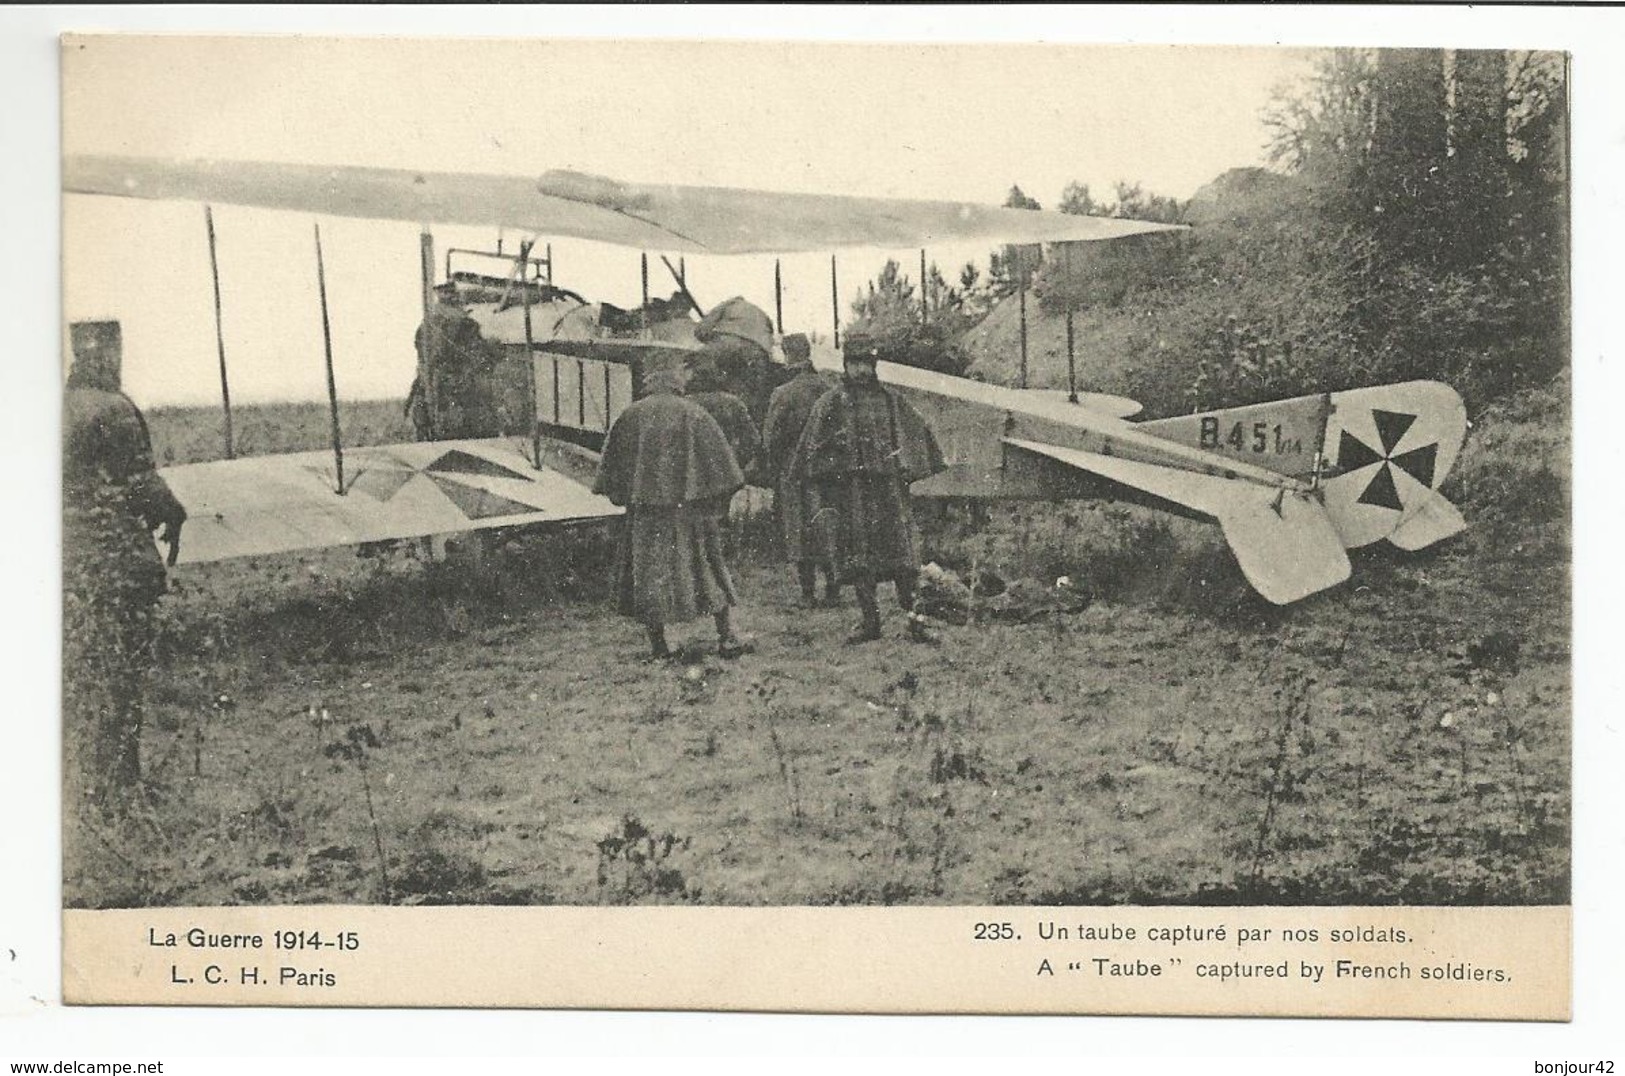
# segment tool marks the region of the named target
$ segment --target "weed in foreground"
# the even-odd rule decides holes
[[[597,842],[598,862],[596,877],[600,904],[626,905],[652,899],[691,901],[699,898],[700,890],[691,885],[676,862],[679,854],[690,850],[691,838],[679,836],[672,832],[655,833],[634,814],[626,814],[616,829]]]
[[[383,746],[369,724],[347,726],[344,738],[327,745],[322,752],[332,760],[354,763],[361,775],[367,813],[371,827],[381,884],[381,903],[388,903],[391,898],[392,888],[371,786],[368,763],[369,752]]]

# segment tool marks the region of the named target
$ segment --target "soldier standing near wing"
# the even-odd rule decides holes
[[[720,427],[739,467],[747,482],[755,482],[755,471],[760,453],[760,436],[747,405],[739,396],[728,390],[727,383],[708,344],[707,350],[690,359],[686,398],[707,411]],[[719,528],[727,555],[732,559],[738,552],[737,533],[730,508],[725,508],[719,519]]]
[[[763,430],[762,480],[775,490],[774,506],[787,561],[795,564],[803,602],[809,608],[816,604],[817,573],[822,570],[825,580],[824,606],[833,606],[839,603],[839,585],[832,562],[811,529],[818,510],[817,485],[791,473],[791,462],[814,406],[833,385],[811,363],[809,338],[799,333],[785,336],[782,343],[788,369],[794,374],[791,380],[772,391]]]
[[[415,347],[420,359],[419,369],[431,378],[434,389],[431,414],[429,394],[424,393],[421,377],[415,378],[406,405],[420,441],[494,437],[502,433],[496,407],[495,350],[482,336],[479,326],[464,308],[455,283],[447,282],[435,287],[437,302],[415,334]]]
[[[689,364],[689,375],[685,394],[686,398],[704,408],[720,426],[742,472],[748,477],[753,477],[761,446],[760,435],[747,405],[739,395],[731,391],[715,357],[708,350],[694,357]]]
[[[685,375],[676,361],[643,373],[643,396],[617,416],[606,441],[593,490],[626,509],[620,537],[619,609],[645,623],[654,660],[670,657],[664,626],[708,613],[714,617],[721,656],[729,659],[750,652],[753,646],[733,633],[731,610],[738,597],[723,550],[719,522],[732,497],[745,483],[721,428],[702,407],[682,397]]]
[[[879,639],[881,631],[876,592],[878,582],[893,581],[901,607],[907,612],[910,638],[931,641],[924,622],[912,609],[919,561],[908,486],[947,468],[940,450],[926,422],[905,398],[880,383],[877,374],[879,347],[867,334],[849,334],[843,350],[845,374],[841,385],[828,391],[814,406],[792,464],[792,473],[816,484],[821,503],[814,523],[838,569],[840,581],[853,583],[863,619],[847,641],[857,643]]]
[[[140,743],[143,721],[143,681],[152,660],[155,604],[167,588],[166,570],[152,539],[156,529],[169,544],[171,563],[177,553],[185,511],[156,470],[149,433],[139,410],[121,390],[121,334],[118,322],[83,322],[70,326],[73,359],[65,393],[63,473],[64,523],[64,695],[67,801],[113,809],[141,780]]]

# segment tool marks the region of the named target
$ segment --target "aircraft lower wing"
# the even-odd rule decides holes
[[[310,452],[210,462],[167,468],[160,472],[188,512],[178,563],[200,563],[240,557],[462,532],[486,528],[593,520],[619,515],[622,510],[556,468],[534,466],[515,441],[493,439],[416,443],[346,450],[344,457],[344,490],[339,493],[337,469],[332,452]]]
[[[1342,542],[1325,509],[1311,497],[1302,492],[1031,441],[1005,439],[1005,445],[1052,459],[1212,518],[1219,523],[1245,577],[1260,594],[1274,604],[1287,604],[1347,580],[1352,570]]]

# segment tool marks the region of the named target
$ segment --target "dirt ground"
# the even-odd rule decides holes
[[[695,903],[737,905],[931,903],[1547,903],[1568,899],[1570,695],[1566,386],[1483,418],[1446,493],[1461,502],[1473,528],[1427,556],[1362,552],[1351,583],[1284,610],[1250,597],[1215,530],[1118,507],[1060,506],[996,510],[974,527],[931,525],[930,556],[964,574],[989,572],[1037,599],[980,605],[968,624],[943,624],[939,646],[908,641],[894,610],[881,643],[844,646],[854,608],[807,610],[756,526],[742,532],[740,626],[758,641],[756,655],[721,662],[705,620],[672,634],[689,645],[678,665],[645,665],[641,630],[610,611],[601,532],[496,542],[482,563],[336,550],[182,569],[164,606],[160,652],[147,690],[146,801],[128,820],[66,819],[65,899],[70,906],[273,903]],[[287,406],[238,417],[257,451],[321,446],[321,409]],[[205,411],[149,415],[161,461],[209,458],[218,419]],[[346,414],[355,442],[405,439],[393,403]],[[1065,602],[1043,599],[1060,574],[1072,581]]]

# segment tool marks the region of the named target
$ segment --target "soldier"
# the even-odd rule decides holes
[[[738,598],[721,540],[719,521],[744,479],[720,427],[703,408],[682,396],[685,378],[681,365],[674,362],[645,371],[642,398],[628,406],[615,420],[605,444],[594,490],[626,509],[620,540],[619,610],[644,622],[655,661],[671,657],[664,626],[708,613],[714,617],[722,658],[733,658],[753,651],[753,645],[734,634],[730,613]]]
[[[774,506],[787,561],[795,565],[803,602],[808,607],[815,606],[817,574],[821,570],[825,578],[824,606],[839,604],[839,583],[832,563],[810,528],[818,510],[817,485],[791,473],[792,458],[815,404],[832,386],[831,381],[817,372],[811,362],[809,338],[800,333],[784,336],[782,347],[793,379],[772,391],[764,426],[761,478],[775,490]]]
[[[419,356],[419,378],[415,378],[406,405],[420,441],[494,437],[502,433],[496,405],[495,353],[462,303],[456,284],[448,281],[435,287],[437,302],[415,334],[415,348]],[[426,372],[434,388],[432,402],[420,381]]]
[[[64,517],[64,694],[66,765],[69,801],[111,808],[139,783],[144,680],[152,655],[154,606],[167,588],[166,570],[152,537],[160,528],[174,562],[186,513],[156,470],[149,433],[139,410],[121,390],[121,334],[118,322],[77,322],[70,327],[73,358],[65,393],[63,473]]]
[[[745,402],[754,425],[759,429],[764,421],[769,394],[777,383],[775,376],[777,369],[770,359],[773,337],[772,322],[766,313],[743,298],[736,297],[724,301],[708,312],[694,327],[694,337],[705,345],[705,354],[717,367],[723,386]]]
[[[919,559],[909,491],[910,484],[947,468],[932,431],[908,401],[878,380],[879,346],[870,336],[855,332],[847,337],[843,351],[845,373],[842,384],[823,395],[813,408],[792,465],[792,473],[816,484],[820,503],[815,524],[838,571],[838,580],[853,583],[863,618],[847,641],[858,644],[880,638],[881,628],[876,595],[877,583],[893,581],[900,604],[908,615],[907,628],[911,639],[932,641],[923,619],[912,610]]]
[[[753,476],[760,451],[760,436],[749,409],[740,396],[730,389],[715,357],[708,350],[694,357],[689,364],[689,374],[685,394],[686,398],[704,408],[721,427],[741,471],[748,477]]]

